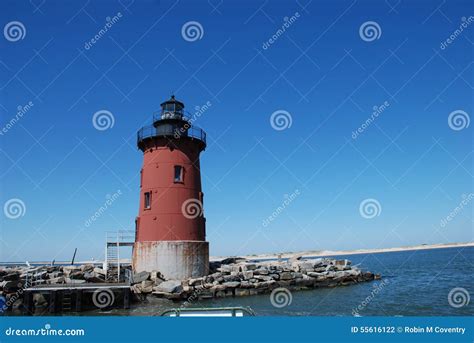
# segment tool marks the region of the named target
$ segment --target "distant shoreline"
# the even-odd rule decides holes
[[[464,243],[457,243],[435,244],[418,245],[405,247],[384,248],[372,249],[342,250],[332,250],[310,251],[306,251],[283,253],[273,253],[239,256],[248,259],[269,259],[284,258],[282,259],[291,258],[296,256],[311,257],[333,256],[344,255],[369,254],[378,253],[395,252],[406,251],[423,250],[438,249],[460,247],[474,247],[474,242],[468,242]],[[227,257],[215,257],[210,257],[211,261],[221,260]]]
[[[281,258],[285,259],[298,256],[302,256],[306,258],[311,257],[315,257],[349,255],[366,254],[396,252],[405,251],[424,250],[463,247],[474,247],[474,242],[466,242],[464,243],[429,244],[423,245],[419,245],[404,247],[369,249],[345,250],[335,250],[305,251],[281,253],[271,253],[251,255],[243,255],[238,257],[240,257],[252,260],[267,259],[274,259]],[[104,261],[94,260],[87,261],[79,261],[75,262],[75,265],[89,264],[101,265]],[[0,262],[0,266],[17,265],[24,265],[26,262]],[[210,256],[210,261],[218,261],[229,257],[231,256]],[[40,261],[35,262],[31,262],[31,264],[36,266],[41,265],[50,265],[52,262]],[[66,261],[55,261],[55,265],[70,265],[70,262]],[[130,264],[132,260],[128,259],[121,259],[121,264]]]

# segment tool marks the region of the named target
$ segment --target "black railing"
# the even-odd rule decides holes
[[[186,113],[182,110],[169,111],[163,110],[159,110],[161,111],[157,111],[153,112],[153,121],[155,122],[160,120],[165,119],[180,117],[183,119],[181,120],[189,121],[190,119]]]
[[[187,129],[183,128],[168,126],[170,127],[165,127],[167,126],[157,128],[152,125],[141,128],[137,133],[137,140],[138,146],[144,140],[148,138],[157,137],[170,137],[177,139],[187,137],[200,140],[206,145],[206,135],[205,131],[197,127],[191,126]]]

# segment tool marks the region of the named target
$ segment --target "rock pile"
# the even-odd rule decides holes
[[[16,291],[17,289],[22,287],[26,284],[33,286],[49,284],[79,284],[89,282],[106,282],[106,274],[104,270],[91,264],[83,265],[59,266],[48,266],[28,267],[24,266],[12,267],[0,267],[0,290]]]
[[[282,287],[292,290],[300,290],[321,287],[332,287],[370,281],[381,277],[372,273],[363,271],[352,265],[350,261],[324,258],[302,260],[300,256],[286,261],[253,262],[242,258],[230,258],[210,264],[210,274],[206,276],[182,281],[178,280],[166,280],[159,271],[135,273],[129,280],[131,290],[140,301],[149,295],[172,300],[189,302],[198,299],[238,296],[244,296],[268,293],[276,288]],[[77,284],[106,282],[106,271],[91,264],[87,264],[79,266],[53,266],[0,268],[0,296],[4,297],[3,301],[8,303],[6,308],[15,308],[15,304],[21,305],[22,295],[25,288],[38,285],[59,284],[77,285]],[[41,299],[42,294],[35,294],[34,302],[38,307]]]
[[[165,282],[165,278],[161,274],[161,273],[157,271],[147,272],[144,271],[139,273],[135,273],[131,281],[132,284],[131,289],[133,293],[138,294],[144,294],[151,293],[155,287]]]
[[[21,306],[25,289],[30,287],[42,285],[60,285],[64,284],[73,286],[88,283],[94,283],[117,282],[117,274],[110,273],[106,274],[105,270],[91,264],[85,264],[83,265],[51,266],[39,266],[35,267],[29,266],[18,266],[10,267],[0,266],[0,313]],[[33,300],[36,307],[41,307],[45,302],[43,295],[35,292]],[[125,269],[130,269],[130,267],[121,267],[121,279],[125,274]]]
[[[340,260],[324,258],[304,260],[298,257],[284,262],[267,262],[253,263],[242,259],[232,260],[230,264],[220,263],[218,266],[214,265],[215,271],[208,276],[181,281],[173,280],[165,281],[161,278],[153,278],[142,280],[138,288],[141,293],[150,293],[155,296],[175,300],[186,300],[191,297],[195,299],[213,298],[262,294],[270,292],[275,288],[284,287],[290,290],[300,290],[321,287],[332,287],[370,281],[381,277],[370,272],[365,272],[354,266],[347,260]]]

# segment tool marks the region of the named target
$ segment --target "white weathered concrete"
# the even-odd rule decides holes
[[[209,247],[208,242],[202,241],[150,241],[146,242],[136,242],[133,251],[133,260],[132,265],[135,273],[143,271],[150,272],[154,270],[159,271],[168,280],[172,279],[179,280],[204,276],[209,273]]]

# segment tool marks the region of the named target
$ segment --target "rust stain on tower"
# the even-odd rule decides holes
[[[173,97],[161,104],[161,111],[153,115],[153,124],[139,130],[137,140],[138,148],[144,152],[143,166],[141,170],[139,215],[136,219],[136,233],[133,254],[133,267],[136,272],[158,270],[168,279],[182,279],[202,276],[208,274],[209,258],[209,246],[205,239],[205,218],[203,212],[203,195],[201,187],[200,165],[199,156],[206,146],[206,135],[204,131],[192,125],[184,114],[184,104]]]

